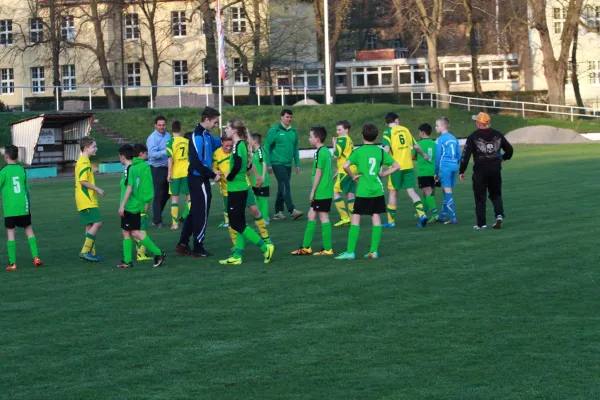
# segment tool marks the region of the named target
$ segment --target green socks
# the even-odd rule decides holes
[[[34,237],[28,238],[28,241],[32,256],[34,258],[39,256],[38,251],[37,244],[37,240],[35,236]]]
[[[161,256],[162,252],[154,243],[150,238],[148,234],[144,239],[140,241],[140,244],[144,246],[149,250],[156,256]]]
[[[347,253],[351,254],[355,254],[356,245],[358,241],[360,231],[360,227],[357,225],[351,225],[349,232],[349,237],[348,242]]]
[[[265,221],[269,221],[269,210],[268,197],[256,196],[256,198],[257,206],[262,216]]]
[[[247,226],[246,226],[242,234],[245,239],[249,242],[253,243],[254,244],[260,248],[262,252],[264,252],[268,249],[265,243],[255,231]],[[237,247],[237,241],[236,243],[236,249]],[[239,235],[237,240],[239,240]]]
[[[313,238],[316,228],[316,221],[308,221],[307,224],[305,231],[302,247],[307,248],[311,247],[312,242]]]
[[[123,239],[123,251],[124,259],[123,259],[125,263],[129,263],[132,262],[133,241],[133,238]]]
[[[327,222],[322,224],[322,230],[323,246],[324,250],[328,250],[328,251],[332,249],[332,227],[331,222]]]
[[[437,214],[438,210],[437,211],[437,206],[435,198],[435,196],[431,195],[432,196],[428,196],[425,198],[425,202],[427,206],[428,211],[432,212],[433,214]]]
[[[7,245],[9,258],[9,264],[11,264],[11,265],[16,263],[16,241],[7,241]]]
[[[372,229],[372,235],[370,253],[373,253],[378,252],[378,248],[381,238],[382,230],[382,226],[373,226]]]
[[[243,255],[245,247],[245,239],[243,235],[238,233],[236,233],[236,239],[235,243],[234,250],[233,258],[237,259],[241,259]]]
[[[182,215],[182,219],[184,219],[185,220],[189,214],[191,207],[191,200],[189,200],[188,199],[187,204]]]

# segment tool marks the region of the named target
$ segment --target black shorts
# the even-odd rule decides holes
[[[434,188],[435,186],[435,180],[433,176],[425,176],[421,177],[418,177],[418,185],[421,189],[429,187],[430,188]]]
[[[5,227],[8,229],[15,229],[15,227],[25,228],[30,226],[31,224],[31,214],[26,215],[6,217],[5,218]]]
[[[256,197],[269,197],[270,193],[269,187],[260,187],[262,188],[257,187],[253,187],[253,192]]]
[[[360,197],[356,197],[355,201],[353,214],[364,215],[368,215],[381,214],[386,213],[386,204],[384,196],[380,196],[376,197],[368,198]]]
[[[330,212],[331,209],[332,199],[318,199],[320,200],[315,200],[311,203],[311,207],[314,211],[319,212]]]
[[[121,229],[127,231],[135,231],[141,229],[141,213],[131,213],[127,211],[124,211],[124,215],[121,219]]]
[[[227,204],[228,210],[228,216],[230,224],[230,227],[239,233],[242,233],[246,226],[246,215],[247,201],[249,193],[248,189],[243,191],[229,191]]]

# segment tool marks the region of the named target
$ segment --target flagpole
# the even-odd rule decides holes
[[[222,29],[222,19],[220,7],[220,1],[218,0],[216,1],[217,23],[218,35],[217,39],[218,47],[218,69],[219,73],[218,92],[218,99],[219,105],[218,107],[220,116],[219,117],[219,138],[222,133],[222,102],[223,90],[222,85],[223,81],[222,70],[225,66],[222,63],[222,40],[223,33]]]
[[[324,0],[324,48],[325,78],[325,104],[331,104],[331,72],[329,46],[329,21],[328,0]]]

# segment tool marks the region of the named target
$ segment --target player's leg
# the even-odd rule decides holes
[[[152,240],[149,235],[145,233],[138,230],[134,230],[136,231],[132,231],[132,235],[135,239],[139,240],[142,245],[143,245],[154,254],[154,267],[160,267],[163,263],[166,257],[166,253],[161,250]]]
[[[307,216],[308,219],[303,238],[302,245],[296,250],[291,252],[292,255],[308,255],[312,254],[312,242],[316,228],[316,222],[317,214],[312,205]]]
[[[129,268],[133,267],[132,259],[133,245],[133,241],[132,236],[130,231],[122,228],[123,240],[122,246],[123,252],[123,258],[122,262],[116,265],[115,268]],[[125,217],[122,217],[122,226],[124,223]]]
[[[409,197],[412,201],[416,212],[419,219],[418,227],[423,227],[427,224],[428,219],[424,211],[423,204],[420,197],[415,189],[415,177],[413,168],[405,170],[399,171],[401,176],[400,181],[400,188],[405,189]]]
[[[140,240],[134,238],[136,246],[136,261],[140,262],[143,261],[149,261],[153,258],[146,255],[146,246],[143,245]],[[143,234],[147,234],[148,216],[145,212],[142,212],[140,216],[141,217],[140,226],[140,230]]]
[[[486,177],[484,172],[474,172],[472,177],[474,198],[475,202],[475,209],[477,221],[477,225],[473,229],[478,230],[487,228],[486,221],[486,200],[487,188]]]
[[[92,208],[79,211],[82,222],[86,225],[86,232],[84,244],[79,256],[80,258],[88,261],[97,262],[102,260],[102,258],[95,254],[95,243],[97,234],[102,226],[101,217],[98,208]]]
[[[401,186],[401,171],[397,171],[389,176],[388,181],[388,185],[389,193],[388,191],[387,214],[387,222],[382,226],[387,228],[394,227],[395,223],[397,205],[397,201],[398,191]]]
[[[496,219],[493,228],[496,229],[500,229],[502,225],[504,216],[504,212],[502,196],[502,179],[500,171],[489,172],[488,188],[489,192],[489,198],[493,204],[494,210],[494,215]]]
[[[291,183],[292,167],[285,166],[285,175],[284,186],[285,184],[284,201],[286,206],[291,217],[295,220],[305,214],[304,212],[296,209],[293,203],[291,191]]]
[[[277,183],[277,193],[275,203],[275,213],[273,217],[274,220],[278,220],[285,219],[285,215],[283,213],[285,201],[284,200],[285,187],[283,182],[286,178],[285,167],[281,165],[273,165],[272,167]]]
[[[267,243],[271,243],[271,239],[269,237],[269,233],[266,227],[266,222],[257,206],[256,202],[256,198],[251,188],[249,188],[246,206],[247,206],[254,220],[256,226],[262,239]]]
[[[349,214],[350,215],[353,213],[355,201],[355,191],[346,193],[347,199],[347,206]]]
[[[437,206],[434,193],[433,192],[433,186],[425,186],[422,188],[425,199],[425,203],[424,205],[428,212],[430,212],[433,220],[437,220],[439,218]],[[431,185],[434,185],[433,178],[431,180]]]
[[[171,219],[172,223],[171,226],[171,230],[178,230],[179,212],[179,196],[177,195],[172,194],[171,197]]]
[[[448,215],[448,221],[444,221],[449,224],[457,224],[457,219],[455,209],[455,205],[453,197],[453,187],[456,185],[457,171],[453,170],[444,170],[443,168],[440,174],[441,185],[443,189],[444,198],[444,202],[446,207],[446,211]]]
[[[351,260],[355,259],[355,252],[360,232],[360,224],[361,216],[370,211],[371,205],[370,199],[366,198],[356,197],[355,208],[351,217],[351,225],[349,230],[347,250],[334,258],[337,260]],[[385,211],[385,199],[383,199],[383,205]]]
[[[382,232],[381,219],[379,214],[374,214],[371,216],[372,224],[372,231],[371,246],[369,252],[365,256],[365,258],[378,259],[378,249],[381,239]]]
[[[315,253],[315,255],[333,255],[332,242],[332,226],[329,217],[329,210],[324,210],[321,212],[317,212],[318,216],[321,223],[323,248],[320,252]]]
[[[268,202],[268,198],[269,197],[256,195],[257,196],[255,196],[258,208],[267,225],[269,224],[268,218],[269,218]]]
[[[5,226],[7,229],[7,248],[9,261],[9,265],[6,268],[7,271],[15,270],[17,269],[16,260],[16,249],[15,230],[16,226],[15,221],[15,217],[6,217],[5,220]]]
[[[37,244],[37,240],[33,231],[31,223],[31,217],[30,215],[25,218],[28,218],[28,224],[24,229],[25,233],[28,238],[28,242],[33,260],[35,266],[38,267],[44,264],[39,257],[39,254]]]
[[[186,203],[183,214],[179,220],[181,222],[185,220],[189,214],[191,207],[191,200],[189,192],[186,195]],[[186,182],[186,189],[187,187],[187,178],[183,178]]]
[[[343,191],[341,186],[343,178],[345,174],[339,172],[336,178],[336,181],[334,187],[334,204],[337,210],[340,215],[340,221],[334,225],[337,227],[344,226],[350,223],[350,216],[343,197],[342,196]]]

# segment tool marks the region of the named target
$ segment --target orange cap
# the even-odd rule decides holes
[[[482,112],[481,111],[478,115],[474,115],[473,114],[472,119],[482,124],[489,124],[491,121],[489,114]]]

